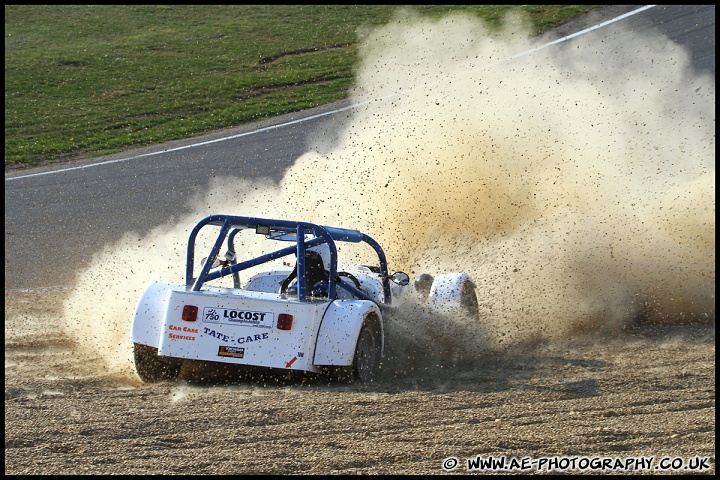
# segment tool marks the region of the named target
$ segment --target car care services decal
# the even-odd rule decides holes
[[[224,357],[243,358],[244,356],[244,348],[240,347],[228,346],[223,345],[219,347],[218,356]]]
[[[271,312],[261,312],[245,310],[228,309],[211,307],[204,307],[202,321],[209,323],[219,323],[231,325],[253,326],[263,328],[272,328],[274,324],[274,314]]]
[[[179,340],[187,340],[194,341],[196,336],[187,334],[197,334],[199,329],[182,326],[184,327],[176,326],[171,324],[167,326],[171,332],[168,336],[170,339]]]

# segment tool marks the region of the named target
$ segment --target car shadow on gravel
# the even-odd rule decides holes
[[[396,362],[386,365],[377,378],[370,382],[364,383],[336,380],[323,375],[281,370],[256,369],[215,364],[208,362],[194,362],[183,367],[178,381],[197,387],[209,387],[242,385],[257,388],[292,388],[325,391],[351,391],[385,393],[389,394],[416,391],[438,392],[467,391],[486,393],[503,391],[518,387],[534,378],[557,369],[600,370],[606,367],[608,363],[574,356],[552,355],[537,353],[509,354],[510,353],[487,353],[480,358],[459,364],[444,364],[426,365],[421,368],[397,368]],[[585,396],[592,395],[597,388],[587,381],[577,381],[568,385],[567,390]]]
[[[567,399],[588,398],[601,395],[598,379],[615,367],[614,356],[617,351],[632,349],[638,344],[645,348],[652,348],[669,342],[714,343],[714,325],[692,324],[688,325],[642,325],[608,335],[582,334],[559,341],[539,341],[517,345],[502,351],[494,352],[490,351],[480,352],[473,358],[466,358],[455,361],[432,362],[425,357],[422,362],[414,360],[420,357],[390,358],[375,380],[364,384],[332,380],[324,375],[278,370],[225,368],[216,364],[197,364],[181,373],[179,381],[199,387],[236,386],[240,385],[255,388],[288,388],[301,390],[398,394],[410,391],[439,393],[460,392],[495,393],[516,389],[531,390]]]

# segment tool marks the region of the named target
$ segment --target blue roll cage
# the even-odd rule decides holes
[[[235,288],[239,288],[239,277],[237,272],[290,255],[297,255],[298,301],[307,301],[308,287],[305,280],[305,250],[324,243],[328,244],[331,254],[328,299],[335,299],[338,285],[358,298],[376,301],[351,285],[338,281],[337,268],[337,250],[335,242],[340,241],[356,243],[365,242],[373,248],[378,256],[385,303],[389,305],[391,301],[389,278],[386,257],[380,245],[369,236],[356,230],[325,226],[305,222],[216,214],[207,217],[198,222],[191,232],[188,241],[186,271],[186,286],[191,287],[192,291],[199,291],[204,283],[233,274]],[[236,264],[234,239],[238,232],[247,229],[254,229],[256,233],[280,240],[294,240],[295,245],[280,249]],[[198,276],[194,277],[194,262],[196,238],[202,228],[209,225],[221,227],[218,236]],[[219,253],[226,238],[228,250],[233,254],[229,264],[213,270],[213,264]],[[305,240],[307,233],[314,236]]]

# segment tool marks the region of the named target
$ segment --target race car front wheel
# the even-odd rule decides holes
[[[178,376],[182,364],[181,360],[159,356],[157,348],[152,347],[137,343],[134,343],[134,358],[136,370],[141,380],[147,383],[154,383],[169,380],[175,380]]]
[[[461,307],[464,314],[471,319],[477,319],[479,316],[479,305],[476,292],[475,287],[471,282],[464,282],[461,294]]]

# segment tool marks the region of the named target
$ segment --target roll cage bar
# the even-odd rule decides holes
[[[308,289],[305,279],[305,250],[324,243],[328,244],[331,254],[328,294],[329,299],[336,299],[337,285],[359,298],[376,301],[353,286],[339,280],[337,269],[337,250],[335,242],[339,241],[357,243],[364,242],[371,246],[378,255],[381,279],[386,304],[392,303],[386,257],[380,245],[369,236],[356,230],[325,226],[305,222],[216,214],[207,217],[199,221],[191,232],[188,241],[186,271],[186,286],[191,287],[192,291],[199,291],[206,282],[233,274],[235,288],[239,288],[239,279],[238,272],[293,254],[297,255],[298,301],[306,301]],[[295,245],[287,247],[237,263],[236,258],[234,241],[236,234],[245,229],[254,229],[257,234],[264,234],[268,239],[293,240]],[[221,227],[218,236],[198,276],[194,277],[194,262],[196,238],[202,228],[209,225]],[[226,238],[229,258],[221,267],[213,270],[215,261]],[[314,237],[305,240],[305,234],[310,234]]]

